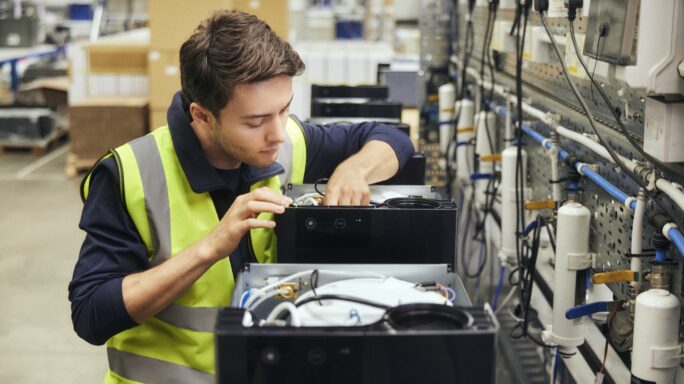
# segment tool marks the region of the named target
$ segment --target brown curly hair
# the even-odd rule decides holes
[[[188,102],[196,102],[213,113],[216,118],[222,109],[226,106],[236,85],[243,83],[251,83],[263,81],[281,75],[295,76],[301,74],[305,67],[300,57],[290,44],[281,39],[265,22],[252,15],[236,11],[220,10],[201,23],[190,38],[182,44],[180,51],[180,66],[182,93]]]

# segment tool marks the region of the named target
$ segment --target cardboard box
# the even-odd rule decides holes
[[[35,80],[27,84],[21,86],[17,94],[17,102],[23,104],[45,106],[52,108],[59,111],[67,107],[68,101],[68,92],[70,85],[70,81],[69,77],[53,77],[51,78],[44,78]]]
[[[166,109],[170,104],[175,93],[181,89],[179,59],[178,52],[174,51],[165,51],[151,50],[148,56],[148,62],[150,86],[150,105],[152,109]]]
[[[95,43],[86,45],[88,60],[89,73],[112,73],[147,74],[147,54],[149,50],[150,43],[150,33],[149,29],[138,29],[115,35],[105,37]]]
[[[133,139],[141,136],[149,132],[148,99],[141,97],[126,97],[91,98],[71,105],[69,113],[70,123],[71,152],[81,159],[97,159],[111,149],[119,146]]]
[[[150,124],[149,126],[152,131],[156,129],[167,125],[167,108],[150,108],[149,119],[150,117]]]
[[[234,0],[234,9],[254,15],[268,23],[272,30],[276,32],[282,39],[288,40],[289,28],[289,4],[288,0]]]
[[[183,42],[192,34],[199,24],[209,16],[214,10],[223,9],[233,9],[233,0],[206,0],[198,1],[176,0],[148,0],[149,23],[151,34],[151,50],[172,51],[178,52]]]

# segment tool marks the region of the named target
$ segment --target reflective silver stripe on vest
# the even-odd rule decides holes
[[[162,160],[153,135],[147,135],[130,142],[131,147],[137,161],[140,172],[145,199],[145,206],[154,249],[154,254],[151,262],[153,266],[157,265],[171,257],[171,241],[170,218],[168,191]]]
[[[172,303],[163,310],[156,314],[155,317],[163,321],[180,328],[201,332],[209,332],[213,334],[219,309],[215,307],[188,307],[175,304]]]
[[[283,166],[285,172],[279,175],[280,182],[282,187],[286,187],[290,182],[292,174],[294,152],[293,154],[293,143],[290,137],[286,131],[286,140],[281,144],[277,155],[276,162]],[[289,124],[289,120],[288,122],[285,124]]]
[[[171,363],[156,359],[120,351],[113,348],[107,348],[110,371],[126,379],[144,383],[204,383],[211,384],[215,383],[215,376],[209,373],[203,372],[192,368]]]

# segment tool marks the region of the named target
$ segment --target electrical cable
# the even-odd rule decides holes
[[[549,29],[543,12],[539,12],[539,16],[547,34],[551,41],[552,46],[560,63],[562,71],[575,97],[580,104],[586,116],[593,131],[601,144],[605,147],[613,161],[642,188],[648,189],[646,184],[629,170],[602,135],[596,126],[595,120],[588,107],[584,99],[580,94],[575,85],[571,80],[562,55],[559,50],[554,38]]]
[[[318,285],[319,279],[319,271],[320,270],[316,269],[311,273],[309,281],[311,289],[314,296],[318,296],[315,289]],[[322,307],[322,303],[319,302],[319,303]]]
[[[522,73],[523,57],[525,38],[529,16],[530,1],[519,0],[518,5],[520,12],[516,12],[518,19],[513,23],[517,25],[516,32],[516,72],[515,81],[516,85],[517,113],[516,119],[517,127],[516,134],[517,138],[516,145],[515,191],[516,199],[516,234],[520,234],[524,226],[524,219],[525,215],[524,204],[524,184],[525,176],[523,173],[522,140],[523,113],[522,106]],[[521,288],[520,293],[520,303],[524,302],[524,270],[522,242],[519,236],[516,236],[516,257],[518,265],[517,271],[518,275],[518,282]]]
[[[337,300],[357,303],[386,310],[392,308],[392,306],[387,305],[363,299],[351,296],[331,294],[325,294],[323,295],[313,296],[305,298],[294,303],[295,306],[298,307],[314,301],[333,300]]]
[[[321,192],[318,188],[318,184],[324,183],[328,184],[326,183],[330,180],[327,178],[320,178],[316,180],[314,184],[314,190],[322,196],[325,196],[325,193]]]

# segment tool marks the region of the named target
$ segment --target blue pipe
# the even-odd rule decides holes
[[[531,222],[524,228],[523,232],[523,236],[525,236],[529,235],[530,232],[538,227],[538,223],[536,220]]]
[[[578,171],[593,181],[607,192],[616,199],[623,203],[623,204],[627,202],[629,196],[614,185],[608,181],[599,174],[585,164],[583,164],[578,166]]]
[[[665,249],[656,249],[656,256],[655,258],[656,262],[662,263],[666,262],[667,255]]]
[[[608,311],[608,307],[610,302],[606,301],[598,301],[600,302],[595,302],[576,306],[567,310],[565,314],[566,319],[570,319],[568,320],[579,318],[583,316],[588,316],[594,313],[600,312],[604,312]]]
[[[675,245],[679,252],[681,256],[684,256],[684,236],[681,231],[677,228],[671,228],[668,232],[670,239]]]
[[[470,179],[473,181],[487,179],[491,179],[496,177],[496,174],[492,173],[473,173],[470,175]]]
[[[588,167],[584,166],[581,169],[583,174],[593,181],[612,196],[624,204],[630,196],[623,192],[617,187],[608,181],[599,174]],[[544,144],[547,149],[553,145],[546,138],[535,130],[524,124],[523,123],[522,129],[525,133],[540,144]],[[565,160],[569,157],[569,153],[565,150],[559,149],[559,157]],[[492,103],[493,107],[492,108],[501,114],[505,116],[505,113],[499,112],[502,108]],[[634,201],[630,204],[630,208],[634,210],[636,207],[636,201]],[[580,165],[579,161],[575,166]],[[498,108],[494,108],[495,105]]]

